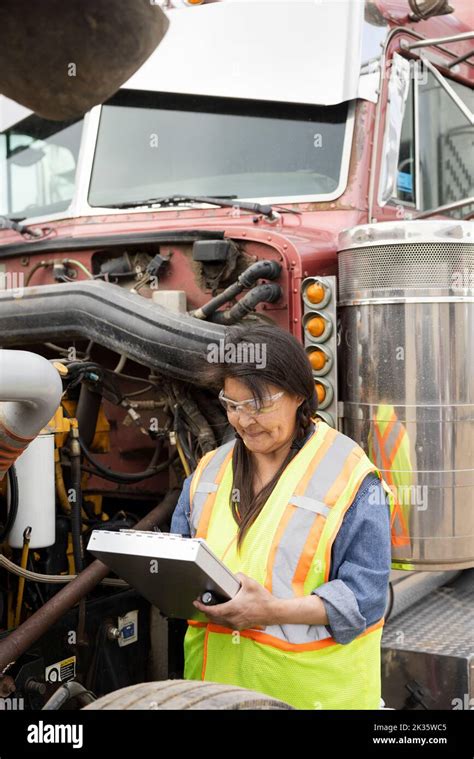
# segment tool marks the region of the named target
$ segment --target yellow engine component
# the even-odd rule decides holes
[[[56,446],[55,455],[56,490],[59,501],[65,513],[70,513],[70,504],[64,482],[60,458],[60,450],[66,441],[72,426],[77,426],[75,415],[77,405],[76,401],[63,399],[54,416],[50,421],[45,429],[55,434],[55,442]],[[110,425],[101,406],[99,411],[95,434],[90,447],[91,451],[99,453],[107,453],[110,449]],[[87,500],[94,503],[94,513],[101,516],[103,520],[107,520],[108,516],[102,512],[102,503],[103,499],[101,495],[87,495]],[[87,486],[88,475],[84,473],[83,482],[83,487]],[[70,558],[68,549],[68,561],[71,567],[72,558]],[[82,510],[82,518],[87,518],[86,512]],[[69,416],[65,416],[63,406],[66,411]]]
[[[63,414],[63,405],[70,417],[75,417],[77,403],[74,401],[63,399],[62,406],[58,407],[54,417],[50,421],[45,429],[50,432],[54,432],[56,437],[56,444],[59,448],[63,446],[71,428],[71,420]],[[104,453],[110,451],[110,441],[109,439],[110,425],[101,406],[99,413],[94,438],[90,446],[91,452]]]
[[[71,427],[69,419],[64,416],[62,406],[59,406],[54,415],[42,431],[45,432],[54,433],[56,446],[62,447],[69,433]]]

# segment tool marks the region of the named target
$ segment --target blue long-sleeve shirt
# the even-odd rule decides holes
[[[326,627],[336,641],[343,644],[349,643],[382,617],[386,610],[391,562],[390,513],[387,497],[376,474],[370,473],[364,479],[351,505],[345,515],[332,547],[331,566],[329,580],[311,591],[323,600],[329,623]],[[173,514],[170,531],[190,538],[190,488],[193,472],[186,479]],[[313,428],[303,442],[312,434]]]

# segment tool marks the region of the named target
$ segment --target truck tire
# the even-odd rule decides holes
[[[174,679],[162,681],[141,683],[123,688],[105,695],[82,708],[92,710],[185,710],[190,709],[207,710],[294,709],[291,705],[258,692],[230,685],[205,681],[185,680]]]

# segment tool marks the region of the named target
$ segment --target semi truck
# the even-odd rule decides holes
[[[319,417],[355,440],[377,464],[396,499],[392,520],[392,570],[382,643],[383,704],[397,710],[474,709],[474,253],[472,219],[474,204],[474,62],[472,10],[465,0],[228,0],[209,2],[158,2],[170,21],[166,37],[142,67],[106,102],[69,121],[51,121],[0,97],[0,695],[3,709],[115,708],[289,708],[266,695],[182,679],[185,620],[168,618],[85,550],[92,530],[168,530],[183,482],[205,453],[231,439],[234,433],[215,394],[193,371],[194,360],[222,341],[230,324],[266,323],[287,330],[303,344],[313,369]]]

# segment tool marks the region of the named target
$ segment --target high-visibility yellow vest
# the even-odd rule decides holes
[[[394,551],[394,558],[404,558],[411,554],[411,543],[409,531],[409,525],[412,495],[413,472],[410,456],[410,442],[405,426],[398,419],[393,405],[387,404],[379,404],[368,438],[369,455],[383,475],[392,492],[392,496],[390,500],[391,516],[391,538]]]
[[[239,556],[236,550],[238,527],[232,515],[229,503],[233,479],[232,460],[233,440],[208,453],[199,463],[191,483],[191,536],[205,538],[208,545],[232,571],[246,573],[279,598],[292,598],[306,595],[329,579],[332,547],[345,513],[351,504],[365,476],[372,471],[383,478],[361,448],[352,440],[318,419],[316,430],[286,468],[258,516],[246,533]],[[184,678],[231,684],[261,692],[282,700],[300,709],[379,709],[381,694],[380,647],[384,617],[348,644],[337,644],[325,625],[283,624],[238,631],[209,622],[203,613],[197,619],[189,620],[184,642]]]

